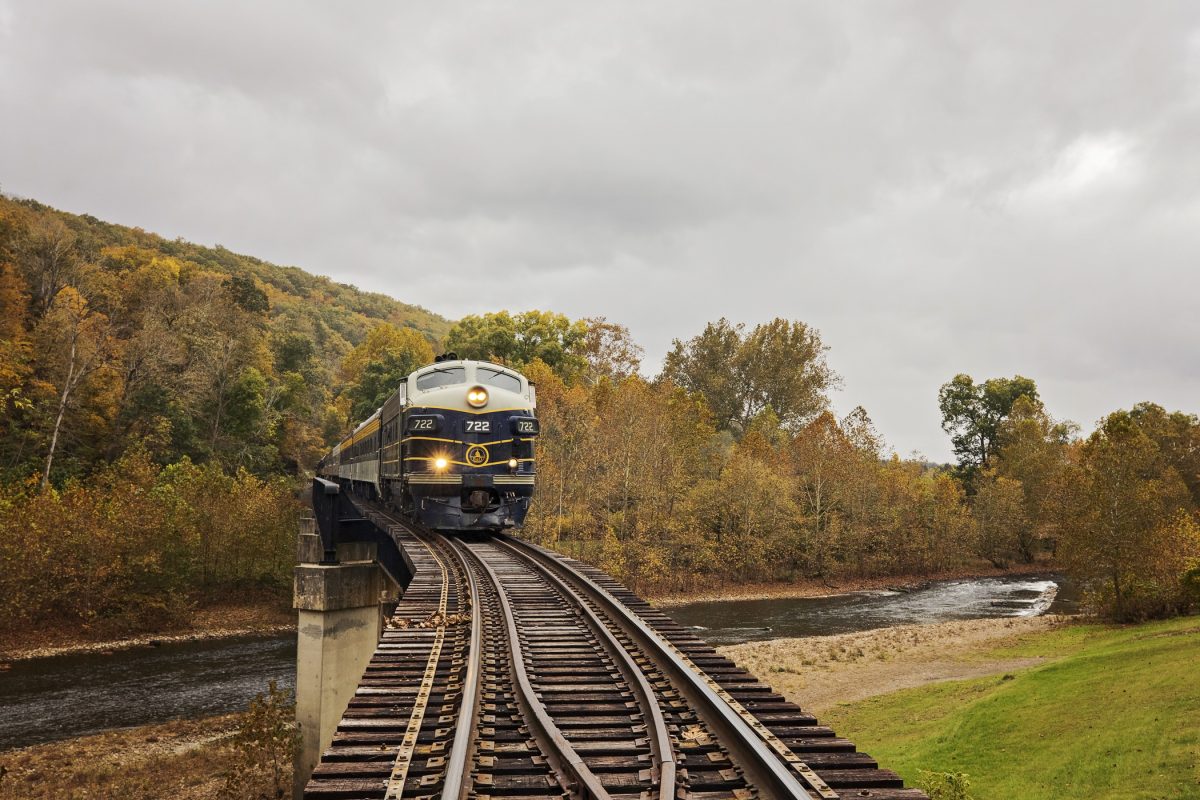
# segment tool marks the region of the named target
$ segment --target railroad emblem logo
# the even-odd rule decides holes
[[[488,450],[484,446],[478,445],[473,445],[466,450],[466,461],[473,466],[482,466],[488,462],[489,458]]]

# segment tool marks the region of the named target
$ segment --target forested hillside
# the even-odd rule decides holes
[[[428,311],[288,267],[52,209],[36,202],[0,197],[0,634],[57,625],[100,634],[182,623],[196,603],[227,599],[235,593],[285,606],[293,561],[298,484],[295,480],[351,422],[354,406],[391,379],[380,367],[403,369],[432,358],[432,345],[450,329],[448,321]],[[395,345],[407,348],[397,363]]]
[[[335,394],[348,380],[338,369],[346,355],[380,324],[412,329],[432,343],[448,331],[448,321],[421,308],[217,247],[210,248],[47,208],[35,202],[0,197],[0,394],[0,470],[11,482],[40,471],[48,483],[87,473],[97,464],[117,459],[130,447],[144,448],[161,464],[186,456],[267,475],[298,470],[345,426],[348,407],[337,407]]]

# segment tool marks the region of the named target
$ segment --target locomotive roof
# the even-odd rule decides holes
[[[479,366],[488,366],[524,377],[520,371],[513,367],[499,363],[482,360],[462,359],[453,359],[451,360],[445,360],[426,365],[413,371],[410,376],[425,372],[435,368],[441,368],[472,365]]]
[[[487,361],[458,359],[438,362],[415,371],[409,376],[406,389],[408,406],[433,407],[470,413],[485,413],[509,409],[527,409],[535,406],[532,384],[522,373],[511,367]],[[473,408],[466,401],[466,389],[472,386],[485,387],[492,399],[484,408]],[[435,378],[446,373],[442,383],[432,382],[422,386],[423,378]]]

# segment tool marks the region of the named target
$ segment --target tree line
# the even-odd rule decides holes
[[[526,531],[540,541],[597,563],[643,591],[686,590],[703,584],[916,575],[1053,560],[1091,587],[1095,607],[1122,619],[1166,614],[1192,607],[1197,583],[1200,429],[1196,416],[1146,403],[1106,416],[1089,435],[1049,414],[1032,379],[953,377],[936,397],[957,463],[938,466],[891,453],[864,408],[837,418],[829,398],[840,382],[818,331],[802,322],[776,319],[752,327],[720,319],[674,344],[655,377],[642,374],[642,350],[624,327],[600,317],[576,320],[548,311],[471,315],[453,324],[428,311],[262,261],[0,196],[0,554],[8,577],[0,629],[70,612],[85,575],[99,575],[87,613],[117,621],[138,617],[120,595],[139,596],[138,606],[178,610],[202,595],[245,586],[287,587],[287,523],[275,527],[264,513],[240,533],[212,534],[212,509],[193,485],[243,497],[294,522],[296,481],[352,425],[378,408],[402,377],[444,351],[522,368],[539,384],[538,494]],[[142,509],[150,497],[167,506],[146,516],[174,533],[155,537],[152,526],[126,526],[121,508]],[[225,551],[242,553],[234,567],[223,562]]]
[[[494,359],[523,369],[537,382],[543,433],[538,446],[539,493],[527,524],[529,533],[542,542],[599,564],[643,591],[684,590],[716,580],[730,583],[934,574],[984,563],[998,568],[1043,562],[1063,567],[1085,586],[1094,609],[1122,620],[1180,613],[1195,607],[1200,580],[1200,419],[1147,402],[1107,415],[1086,438],[1075,424],[1054,419],[1046,410],[1033,380],[1022,376],[976,381],[961,373],[942,386],[937,399],[957,463],[940,466],[891,454],[862,407],[839,419],[831,411],[830,392],[839,382],[818,332],[801,322],[776,319],[750,328],[721,318],[690,339],[675,341],[657,377],[640,374],[640,351],[625,328],[601,319],[571,321],[560,315],[499,313],[468,317],[450,329],[446,344],[464,357]]]

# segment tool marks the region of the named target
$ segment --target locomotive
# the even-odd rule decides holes
[[[521,525],[529,509],[535,478],[534,442],[539,432],[535,385],[516,370],[494,363],[460,359],[452,352],[402,379],[398,388],[378,409],[318,462],[317,473],[362,495],[378,500],[429,528],[444,531],[493,531]]]

